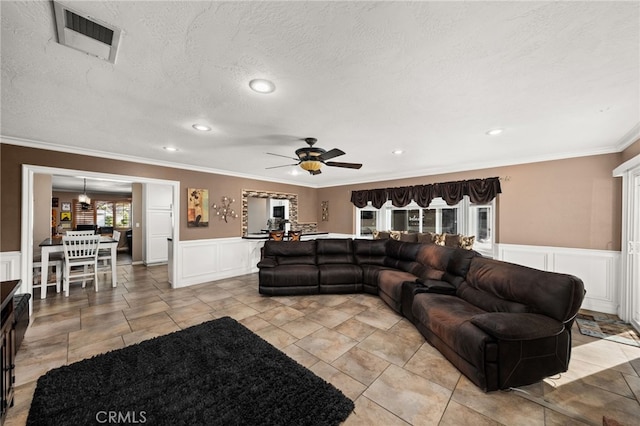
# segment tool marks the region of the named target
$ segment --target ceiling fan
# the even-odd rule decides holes
[[[273,153],[267,153],[267,154],[281,157],[290,158],[298,162],[297,163],[265,168],[270,169],[282,167],[287,167],[299,165],[303,169],[307,171],[312,175],[320,174],[322,165],[345,168],[360,169],[363,164],[355,163],[349,163],[330,161],[327,160],[346,154],[342,150],[335,148],[329,151],[313,146],[317,142],[316,138],[309,137],[302,139],[310,146],[297,149],[295,153],[298,158],[295,158]]]

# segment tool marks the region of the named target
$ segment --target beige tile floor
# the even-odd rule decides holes
[[[377,297],[365,294],[276,297],[261,297],[257,290],[257,273],[174,290],[167,283],[167,268],[121,265],[118,269],[118,288],[112,289],[103,281],[97,294],[90,288],[72,287],[69,299],[51,292],[45,300],[35,299],[32,321],[16,359],[16,383],[15,406],[9,409],[6,425],[25,424],[37,378],[53,368],[223,316],[231,316],[335,386],[355,402],[355,409],[345,425],[466,425],[560,425],[601,424],[604,415],[626,425],[640,425],[640,348],[583,336],[574,328],[573,353],[569,371],[561,375],[515,391],[484,393],[458,372],[438,351],[431,347],[407,320],[395,314]]]

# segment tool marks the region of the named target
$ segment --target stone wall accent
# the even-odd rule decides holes
[[[289,214],[290,230],[300,230],[304,233],[317,232],[317,223],[314,222],[298,224],[298,199],[297,194],[281,193],[265,191],[250,190],[242,189],[242,210],[241,214],[242,222],[242,235],[246,236],[248,232],[248,197],[261,198],[269,198],[274,199],[289,200]]]

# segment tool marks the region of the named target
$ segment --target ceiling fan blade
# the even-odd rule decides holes
[[[320,169],[316,170],[311,170],[309,171],[311,175],[317,175],[322,173]]]
[[[294,164],[290,164],[277,166],[267,167],[264,169],[272,169],[286,167],[297,166],[298,164],[296,163]]]
[[[288,157],[290,156],[283,155],[272,153],[267,152],[266,154],[282,157],[290,159],[297,161],[299,160],[298,158]]]
[[[362,164],[357,163],[353,163],[335,162],[330,161],[325,163],[327,166],[338,167],[346,168],[359,169],[362,167]]]
[[[335,148],[331,150],[324,153],[317,157],[319,160],[323,161],[340,156],[346,154],[342,150]]]

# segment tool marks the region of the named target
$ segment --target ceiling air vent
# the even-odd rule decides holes
[[[58,43],[110,62],[115,63],[117,51],[121,33],[120,29],[110,26],[57,2],[53,2],[58,39]]]

